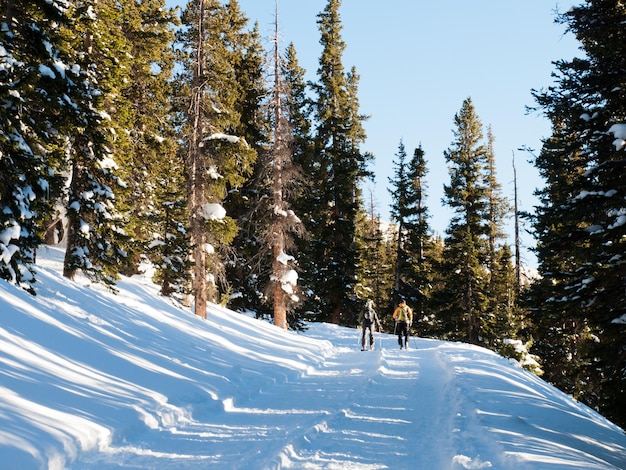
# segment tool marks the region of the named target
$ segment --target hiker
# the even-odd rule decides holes
[[[359,315],[358,321],[362,330],[362,336],[361,341],[362,347],[362,351],[366,351],[366,333],[369,329],[369,348],[370,350],[374,349],[374,338],[373,331],[377,326],[380,331],[380,323],[375,310],[373,300],[368,299],[364,308]]]
[[[398,343],[401,349],[409,347],[409,332],[412,321],[412,310],[406,303],[404,299],[401,299],[398,306],[395,310],[393,314],[394,321],[396,322],[395,329],[398,335]]]

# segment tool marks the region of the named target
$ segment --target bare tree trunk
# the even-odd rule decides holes
[[[515,265],[516,287],[516,293],[519,293],[521,289],[521,271],[520,248],[519,225],[518,198],[518,194],[517,181],[515,161],[515,155],[513,151],[513,162],[514,184],[514,206],[515,228]]]
[[[66,248],[64,257],[63,276],[71,280],[75,279],[77,272],[77,270],[72,261],[72,253],[77,244],[77,238],[76,229],[78,225],[77,214],[73,211],[69,211],[67,214],[68,223]],[[73,165],[70,185],[70,191],[74,192],[74,193],[78,191],[77,184],[77,171],[76,164]]]
[[[202,212],[205,196],[205,164],[203,151],[200,146],[203,126],[202,117],[202,78],[204,74],[204,36],[203,32],[204,20],[204,0],[200,0],[198,6],[199,10],[198,21],[198,38],[196,54],[196,62],[194,70],[191,112],[192,127],[189,142],[189,185],[188,189],[191,238],[193,257],[193,274],[192,289],[194,297],[196,315],[206,318],[207,291],[206,286],[206,236],[204,228],[204,218]]]

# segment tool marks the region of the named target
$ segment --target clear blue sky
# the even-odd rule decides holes
[[[443,184],[450,182],[443,152],[451,145],[454,115],[460,110],[463,100],[470,96],[483,125],[492,125],[498,175],[505,196],[513,200],[512,151],[516,156],[520,210],[531,211],[536,202],[532,192],[543,184],[533,166],[528,162],[530,154],[516,150],[524,145],[539,151],[542,139],[550,135],[550,123],[539,114],[526,114],[526,106],[535,106],[530,90],[546,88],[552,84],[553,61],[581,55],[576,39],[554,20],[556,8],[562,12],[583,1],[521,0],[448,0],[444,2],[405,0],[344,0],[340,11],[343,27],[342,36],[347,46],[343,62],[347,71],[354,65],[360,76],[359,96],[362,113],[372,116],[365,124],[368,137],[362,150],[374,153],[376,181],[365,186],[365,197],[373,196],[377,211],[387,220],[391,198],[388,191],[388,179],[392,174],[392,164],[401,138],[410,156],[418,145],[422,144],[428,164],[428,201],[433,231],[443,235],[450,218],[450,211],[441,204]],[[290,41],[295,44],[301,66],[307,69],[309,80],[315,80],[321,49],[316,15],[327,5],[327,0],[279,0],[279,21],[283,51]],[[275,0],[239,0],[240,6],[252,22],[258,21],[261,33],[269,46],[274,27]],[[523,261],[531,265],[536,263],[532,254],[523,249]],[[523,245],[535,245],[531,236],[523,235]]]

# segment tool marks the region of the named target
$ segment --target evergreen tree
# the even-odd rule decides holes
[[[290,149],[293,166],[299,168],[299,174],[289,198],[294,211],[303,221],[303,226],[311,229],[314,225],[314,221],[310,216],[313,212],[316,200],[310,196],[314,184],[310,177],[313,166],[314,156],[314,147],[312,133],[313,112],[311,100],[308,93],[308,86],[305,78],[306,70],[300,66],[294,44],[290,43],[286,50],[284,59],[281,63],[281,73],[284,78],[285,94],[284,98],[285,114],[291,134],[290,139]],[[305,234],[295,239],[299,270],[299,282],[301,295],[299,303],[291,313],[290,325],[300,324],[302,319],[311,318],[310,312],[318,311],[318,297],[309,293],[314,292],[317,279],[309,274],[315,272],[317,264],[310,249],[311,235],[305,230]]]
[[[123,151],[116,150],[116,160],[120,166],[119,173],[128,186],[125,192],[118,195],[117,204],[128,220],[127,231],[130,236],[128,265],[123,267],[126,274],[136,273],[141,255],[147,251],[147,246],[151,243],[150,259],[157,264],[161,264],[161,248],[180,239],[178,230],[164,231],[164,226],[185,224],[185,219],[163,220],[158,216],[175,216],[176,212],[171,210],[185,197],[183,184],[177,194],[173,186],[167,187],[169,182],[181,183],[181,174],[172,174],[183,170],[176,157],[176,139],[171,111],[172,79],[174,56],[172,45],[174,38],[173,27],[179,22],[171,9],[166,8],[164,0],[146,0],[141,2],[128,1],[121,3],[123,16],[121,28],[129,48],[129,75],[132,79],[123,81],[120,90],[127,102],[124,119],[128,138],[128,148]],[[174,285],[183,282],[184,277],[181,272],[178,279],[169,279],[168,284]],[[159,199],[164,196],[174,198],[166,201]],[[166,232],[168,240],[162,239]]]
[[[412,208],[411,215],[407,222],[406,227],[408,231],[408,242],[410,273],[408,280],[413,287],[414,295],[413,303],[415,318],[422,320],[428,309],[428,304],[433,277],[433,243],[428,221],[429,213],[426,203],[426,193],[427,187],[426,180],[427,170],[424,151],[420,146],[414,150],[413,156],[409,163],[407,175],[410,183],[409,192],[408,206]]]
[[[489,275],[488,299],[489,299],[488,313],[483,323],[485,332],[484,337],[488,346],[497,351],[502,351],[504,339],[516,339],[518,331],[521,326],[521,311],[518,307],[517,291],[515,280],[515,271],[511,258],[511,250],[505,240],[504,221],[510,210],[510,205],[501,193],[501,185],[497,178],[493,141],[495,140],[490,125],[487,131],[487,154],[486,181],[488,204],[488,242],[487,267]]]
[[[281,74],[281,63],[279,51],[278,26],[278,12],[277,10],[274,55],[274,85],[270,107],[272,111],[273,140],[271,150],[272,159],[267,168],[271,168],[271,210],[269,219],[271,222],[268,241],[272,249],[272,267],[271,284],[273,299],[274,325],[284,328],[289,327],[288,314],[299,300],[297,293],[297,275],[295,269],[295,259],[290,253],[294,248],[293,234],[303,234],[303,225],[290,207],[289,198],[293,193],[292,188],[301,180],[298,167],[293,166],[292,154],[292,138],[285,98],[287,90]]]
[[[393,199],[390,212],[392,221],[397,224],[396,245],[394,276],[394,293],[391,300],[393,305],[397,304],[400,298],[407,297],[409,293],[407,291],[409,287],[405,280],[408,272],[409,266],[408,260],[409,256],[406,250],[407,236],[406,224],[414,209],[410,203],[410,197],[411,183],[408,176],[407,161],[407,154],[403,141],[400,142],[396,156],[397,160],[394,163],[394,179],[388,178],[391,185],[389,191]]]
[[[363,116],[359,114],[357,94],[358,76],[353,70],[346,75],[341,59],[346,46],[341,37],[340,0],[329,0],[325,10],[318,15],[318,23],[321,34],[322,53],[318,73],[318,82],[313,86],[316,94],[315,109],[316,126],[315,135],[315,152],[309,168],[304,170],[311,177],[312,185],[308,198],[309,212],[305,214],[305,224],[311,235],[309,258],[309,281],[316,280],[314,291],[319,300],[318,319],[328,319],[335,323],[350,322],[356,314],[355,296],[357,255],[355,244],[356,223],[360,202],[359,180],[366,175],[365,165],[369,157],[361,153],[359,148],[365,137],[362,126]]]
[[[260,317],[265,313],[268,304],[265,289],[268,279],[271,261],[263,234],[267,232],[267,193],[262,190],[264,167],[267,163],[270,140],[269,120],[267,113],[268,92],[265,77],[266,58],[258,31],[258,24],[249,32],[243,31],[246,22],[234,20],[234,24],[241,28],[239,36],[234,36],[231,42],[240,52],[240,58],[236,68],[237,81],[242,91],[234,104],[240,115],[239,128],[234,132],[245,139],[258,154],[250,177],[240,188],[230,187],[224,204],[227,211],[237,222],[238,231],[227,256],[229,260],[226,266],[227,279],[230,284],[231,294],[230,307],[239,309],[255,311]],[[241,13],[237,10],[230,16],[241,19]]]
[[[487,162],[487,151],[481,142],[483,137],[481,123],[470,98],[466,98],[454,120],[456,127],[454,131],[455,139],[452,145],[444,154],[449,167],[450,185],[444,185],[444,202],[454,210],[445,241],[444,268],[446,279],[445,297],[447,306],[441,313],[452,338],[465,340],[472,343],[479,343],[483,341],[482,325],[487,307],[487,298],[488,274],[485,268],[488,251],[486,247],[488,213],[489,203],[485,178],[485,173]]]
[[[426,312],[433,273],[431,253],[433,246],[428,221],[428,209],[426,205],[426,191],[427,187],[425,179],[427,170],[424,152],[421,147],[416,148],[411,159],[407,161],[408,156],[403,142],[401,141],[396,155],[397,159],[394,163],[394,178],[389,179],[391,186],[389,190],[393,199],[391,210],[392,219],[397,225],[395,263],[395,282],[392,305],[397,305],[399,298],[406,298],[412,306],[417,319],[422,320]]]
[[[67,148],[71,169],[67,208],[68,226],[67,243],[63,275],[72,279],[80,271],[90,279],[110,285],[115,283],[119,266],[124,263],[126,253],[122,245],[125,239],[124,222],[115,205],[115,191],[126,186],[117,175],[118,166],[114,159],[116,152],[121,153],[127,146],[123,116],[127,103],[120,93],[119,87],[127,78],[127,44],[120,31],[121,13],[119,3],[88,1],[78,5],[75,15],[77,20],[72,31],[74,35],[65,46],[67,51],[79,51],[77,63],[87,74],[82,83],[81,93],[73,100],[80,120],[68,137]]]
[[[537,349],[544,362],[548,379],[623,426],[626,422],[626,406],[623,399],[626,387],[626,372],[624,351],[626,347],[625,295],[626,267],[623,254],[626,237],[623,200],[626,193],[624,159],[626,130],[626,74],[625,33],[626,10],[621,2],[610,0],[588,0],[559,17],[580,42],[587,57],[557,62],[556,85],[545,92],[535,92],[538,105],[552,121],[553,133],[535,162],[547,184],[539,193],[541,203],[534,221],[538,242],[539,270],[543,280],[534,287],[532,296],[537,339]]]
[[[198,2],[190,2],[182,15],[183,28],[179,31],[178,42],[181,49],[180,60],[181,72],[177,79],[177,110],[185,116],[183,130],[184,144],[181,150],[184,154],[188,178],[187,182],[191,240],[193,253],[193,292],[196,314],[206,317],[206,300],[217,301],[219,280],[225,281],[223,260],[225,253],[237,232],[234,220],[226,214],[222,204],[229,189],[240,187],[250,174],[256,153],[241,136],[236,134],[241,128],[241,115],[237,108],[237,101],[242,92],[237,76],[238,64],[242,63],[241,34],[240,28],[245,24],[245,19],[239,12],[238,3],[234,0],[223,6],[217,0],[202,0]]]
[[[510,206],[507,200],[502,195],[502,187],[497,178],[494,147],[493,145],[495,138],[492,132],[491,126],[489,126],[487,132],[487,148],[486,185],[487,189],[488,205],[488,268],[490,272],[495,269],[498,257],[499,243],[505,236],[504,229],[504,221],[510,210]]]
[[[364,304],[366,299],[372,300],[378,312],[388,309],[391,301],[390,294],[393,290],[393,248],[393,236],[385,232],[385,225],[381,221],[380,216],[376,215],[373,195],[370,195],[370,205],[367,213],[361,212],[357,221],[357,245],[359,253],[359,263],[357,267],[357,293],[360,303]],[[380,317],[384,324],[384,317]]]
[[[241,218],[243,222],[240,237],[242,250],[238,250],[238,256],[241,260],[238,270],[247,274],[245,283],[238,290],[244,294],[237,302],[256,311],[259,317],[270,310],[276,326],[299,328],[301,324],[293,313],[293,308],[299,300],[296,266],[294,237],[302,233],[302,224],[291,208],[290,199],[301,176],[292,159],[292,135],[286,103],[287,89],[282,73],[278,34],[278,15],[277,11],[273,58],[273,72],[274,82],[268,107],[268,118],[263,121],[259,115],[254,122],[269,124],[271,135],[267,136],[266,130],[262,128],[263,141],[256,139],[260,145],[253,176],[244,186],[241,191],[244,210]]]
[[[55,201],[60,195],[65,157],[64,147],[65,141],[64,132],[79,124],[74,99],[81,94],[80,84],[84,78],[75,64],[75,59],[62,47],[67,38],[64,34],[71,24],[70,11],[57,2],[34,1],[30,2],[3,2],[0,11],[2,20],[0,24],[0,164],[0,278],[19,284],[34,293],[33,285],[35,280],[32,268],[37,247],[41,244],[46,222],[53,218]]]

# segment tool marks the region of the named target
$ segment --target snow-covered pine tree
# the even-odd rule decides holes
[[[72,100],[82,79],[72,57],[64,52],[62,46],[66,40],[62,28],[71,22],[70,11],[61,2],[35,1],[29,2],[3,2],[0,8],[0,92],[1,99],[0,116],[0,278],[19,284],[34,293],[33,285],[35,281],[32,265],[45,228],[44,224],[52,219],[55,201],[60,195],[63,187],[62,174],[65,158],[63,130],[74,126],[76,116]]]
[[[274,83],[270,106],[272,118],[273,138],[271,149],[271,161],[268,167],[271,171],[271,210],[269,219],[271,222],[268,240],[272,250],[272,274],[270,278],[273,300],[274,325],[283,328],[289,327],[288,316],[300,299],[296,269],[297,261],[292,255],[295,249],[294,237],[303,237],[304,227],[301,221],[291,208],[290,200],[302,179],[300,168],[294,165],[292,156],[293,146],[293,138],[289,120],[289,110],[286,99],[288,89],[282,75],[281,58],[279,51],[278,2],[276,8],[276,27],[274,39]],[[297,321],[294,327],[300,326]]]
[[[278,24],[278,10],[275,35],[273,39],[272,66],[273,86],[269,93],[264,88],[262,77],[264,58],[258,38],[257,26],[253,32],[252,43],[255,47],[248,50],[248,77],[257,77],[245,88],[258,91],[250,95],[242,110],[242,121],[246,122],[247,134],[255,144],[258,154],[252,177],[230,201],[238,204],[240,229],[236,242],[237,248],[235,262],[228,268],[231,275],[236,273],[241,282],[233,285],[237,297],[232,302],[239,307],[252,309],[259,315],[273,316],[274,324],[282,328],[299,327],[300,322],[293,313],[293,307],[299,300],[294,254],[294,236],[303,232],[302,224],[291,208],[290,200],[298,183],[303,180],[292,160],[293,143],[287,105],[287,86],[283,77],[282,61],[279,53]],[[269,99],[267,103],[262,101],[269,94]]]
[[[115,160],[115,152],[121,152],[128,148],[123,117],[128,102],[120,93],[120,87],[127,77],[127,43],[120,30],[122,14],[119,4],[109,2],[87,1],[78,4],[74,13],[76,20],[70,33],[74,35],[65,45],[67,51],[76,50],[79,65],[85,74],[79,91],[72,98],[79,116],[75,127],[68,136],[67,149],[71,170],[68,199],[66,209],[68,220],[67,246],[64,264],[64,275],[72,279],[80,271],[90,279],[110,285],[115,283],[120,265],[124,263],[126,252],[121,245],[126,237],[124,230],[124,222],[115,205],[115,191],[125,186],[117,175],[118,166]]]
[[[623,2],[611,0],[587,0],[558,17],[580,41],[585,57],[556,62],[556,84],[548,90],[534,93],[539,107],[552,122],[553,131],[535,162],[547,184],[539,193],[541,203],[534,221],[538,242],[539,270],[543,280],[533,290],[538,353],[544,361],[547,378],[622,426],[626,425],[626,404],[623,398],[626,388],[626,261],[623,256],[626,239],[626,216],[624,205],[626,194],[626,33],[626,7]]]

